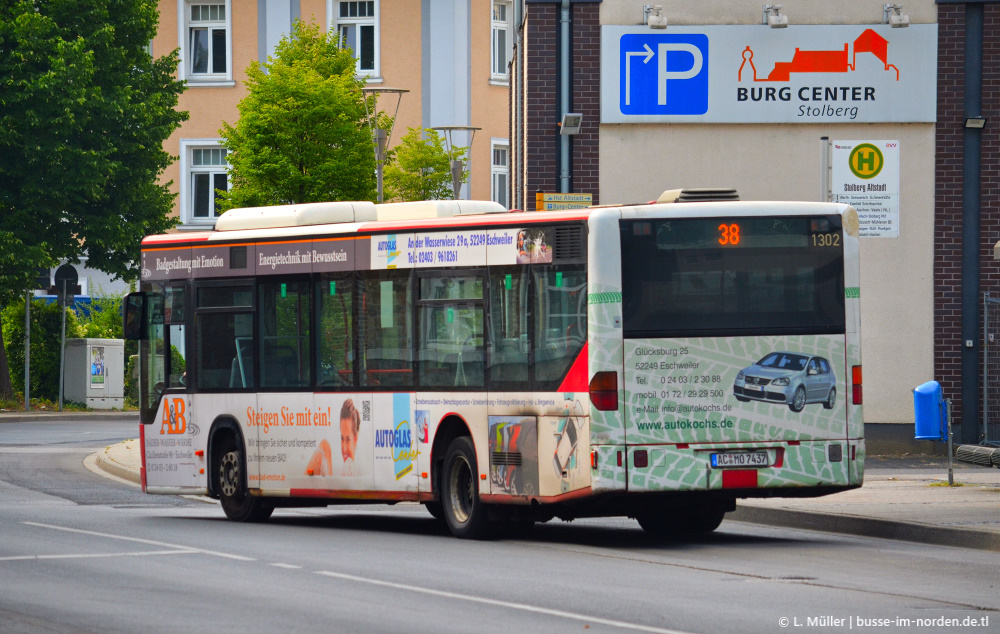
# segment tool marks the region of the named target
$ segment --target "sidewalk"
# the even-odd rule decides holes
[[[1000,469],[982,467],[955,461],[953,465],[954,487],[948,487],[947,457],[871,457],[867,458],[864,485],[859,489],[818,498],[803,499],[783,498],[740,500],[736,511],[727,515],[727,519],[773,525],[918,542],[931,544],[1000,551]]]
[[[960,547],[988,550],[1000,552],[1000,469],[983,467],[957,461],[953,463],[954,487],[947,487],[947,457],[921,455],[917,456],[887,457],[869,456],[866,462],[865,482],[863,488],[818,498],[778,498],[739,500],[736,511],[727,515],[727,520]],[[138,439],[132,439],[106,447],[93,456],[96,466],[108,474],[139,485],[141,463]],[[0,412],[0,430],[4,422],[42,421],[100,417],[118,420],[139,419],[136,412],[12,412]]]

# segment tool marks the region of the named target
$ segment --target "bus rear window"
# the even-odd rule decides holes
[[[623,324],[625,337],[732,336],[744,334],[836,334],[845,332],[845,320],[842,229],[840,216],[804,217],[704,218],[629,220],[621,221],[623,306]]]

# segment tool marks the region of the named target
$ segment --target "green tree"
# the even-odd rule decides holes
[[[274,55],[262,64],[253,63],[247,70],[247,95],[239,104],[240,118],[234,126],[224,123],[220,133],[228,150],[227,159],[230,165],[230,190],[222,193],[222,208],[343,200],[374,200],[376,196],[375,164],[371,135],[367,124],[365,95],[361,92],[364,82],[355,78],[355,60],[350,51],[340,47],[335,29],[325,34],[317,24],[295,21],[290,34],[277,45]]]
[[[86,251],[90,266],[122,278],[135,278],[141,237],[170,228],[173,194],[158,179],[172,159],[162,144],[188,115],[175,109],[184,84],[175,80],[176,53],[153,59],[146,50],[157,29],[158,15],[156,0],[16,0],[0,3],[0,275],[0,306],[16,301],[31,284],[39,267],[49,266],[61,257],[74,261]],[[3,344],[0,340],[0,398],[13,396]]]
[[[443,137],[434,129],[408,128],[408,132],[394,150],[395,161],[386,166],[384,180],[387,199],[406,201],[445,199],[453,198],[453,188],[450,168],[451,156],[446,150]],[[457,147],[452,150],[456,158],[463,157],[466,147]],[[463,176],[463,183],[468,176],[467,171]]]

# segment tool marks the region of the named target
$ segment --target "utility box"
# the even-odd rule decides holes
[[[65,362],[64,395],[66,400],[83,404],[94,409],[124,409],[124,340],[88,338],[90,339],[66,339]]]

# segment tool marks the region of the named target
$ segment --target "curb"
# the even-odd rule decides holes
[[[114,460],[108,453],[109,447],[92,454],[96,457],[96,466],[107,473],[121,479],[127,480],[136,484],[140,484],[141,480],[138,470],[123,465]]]
[[[906,541],[935,545],[994,551],[1000,551],[1000,534],[964,528],[931,526],[925,524],[785,509],[777,509],[738,505],[735,511],[727,514],[727,519],[744,522],[759,524]]]

